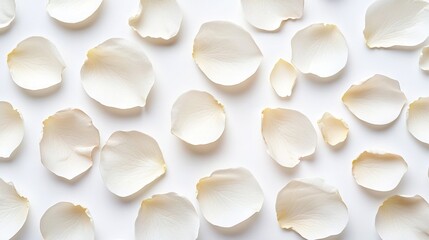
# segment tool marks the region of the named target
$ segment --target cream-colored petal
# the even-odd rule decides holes
[[[244,221],[261,210],[264,200],[264,196],[262,190],[254,176],[246,169],[242,168],[236,168],[232,169],[226,169],[214,171],[210,176],[200,179],[197,185],[197,197],[202,214],[208,222],[216,226],[227,228],[232,227]]]
[[[172,108],[171,115],[171,132],[180,139],[192,145],[205,145],[214,142],[220,138],[224,131],[226,122],[226,117],[223,105],[209,93],[201,91],[192,90],[183,94],[177,99]]]
[[[136,240],[170,240],[174,239],[187,240],[195,240],[198,236],[200,222],[199,217],[193,205],[189,200],[174,193],[167,193],[165,194],[155,195],[150,198],[143,200],[135,223],[135,232]]]
[[[346,106],[356,117],[365,122],[375,125],[385,125],[390,123],[397,119],[401,112],[403,107],[407,100],[406,97],[400,88],[399,82],[382,75],[377,74],[362,83],[353,85],[343,94],[342,101]]]
[[[166,40],[168,40],[176,36],[179,32],[183,16],[183,14],[176,0],[140,0],[140,8],[138,13],[129,19],[129,24],[132,29],[138,33],[141,37],[160,38]]]
[[[15,11],[16,7],[15,0],[4,0],[0,1],[0,29],[6,28],[7,27],[12,23],[15,18]]]
[[[419,63],[420,68],[425,71],[429,71],[429,46],[427,46],[423,48],[421,52]]]
[[[10,158],[14,151],[18,148],[22,141],[24,136],[24,125],[23,120],[19,112],[15,109],[13,107],[10,103],[6,102],[0,101],[0,159],[5,159]]]
[[[43,121],[43,135],[40,144],[41,161],[46,168],[58,176],[70,180],[87,171],[92,165],[92,153],[95,148],[99,146],[99,133],[93,124],[89,116],[79,109],[65,109],[58,112]]]
[[[429,239],[429,205],[427,201],[419,195],[411,196],[403,196],[395,195],[385,200],[378,210],[375,221],[375,227],[382,240],[401,240],[406,239],[421,240],[425,240]]]
[[[12,183],[8,183],[0,178],[0,235],[0,239],[4,240],[11,239],[23,226],[26,221],[28,214],[30,205],[28,200],[24,197],[19,194]]]
[[[346,65],[348,57],[348,48],[347,43],[343,35],[336,25],[331,24],[317,23],[309,26],[297,32],[293,37],[291,41],[292,51],[292,62],[299,71],[305,74],[312,74],[322,78],[330,77],[340,72]]]
[[[95,239],[94,225],[89,210],[79,205],[67,202],[59,202],[48,209],[41,218],[40,225],[41,234],[45,240],[91,240]]]
[[[297,19],[301,18],[303,13],[304,7],[304,0],[241,0],[241,4],[243,9],[244,15],[247,21],[256,28],[268,31],[273,31],[279,28],[282,22],[291,19]]]
[[[347,138],[349,130],[348,124],[341,119],[339,119],[327,112],[326,112],[318,122],[319,127],[325,142],[332,146],[335,146],[345,141]]]
[[[138,107],[144,107],[149,93],[155,81],[155,77],[152,65],[139,45],[124,39],[113,38],[106,41],[87,52],[87,59],[81,69],[81,77],[83,88],[89,96],[104,106],[120,109],[130,109]]]
[[[422,0],[377,0],[366,10],[364,35],[366,40],[366,43],[369,48],[387,48],[397,46],[415,46],[425,41],[429,35],[429,3]]]
[[[286,97],[291,96],[297,78],[297,74],[296,70],[294,66],[288,62],[280,58],[273,68],[271,72],[270,79],[271,86],[280,97]]]
[[[363,187],[377,191],[390,191],[396,188],[405,173],[407,172],[408,166],[404,159],[399,155],[376,151],[364,151],[352,162],[352,174],[358,184]]]
[[[47,9],[48,14],[53,18],[59,21],[64,23],[73,24],[80,23],[86,20],[94,14],[98,9],[102,3],[103,0],[48,0]]]
[[[407,118],[406,122],[407,124],[407,128],[411,135],[413,136],[418,140],[427,144],[429,144],[429,97],[421,97],[410,104],[408,108],[407,114]]]
[[[290,181],[277,195],[276,206],[277,218],[281,228],[290,229],[296,232],[306,239],[321,239],[340,234],[344,229],[348,222],[348,210],[337,189],[325,183],[322,179],[316,178],[307,178],[305,179],[299,179]]]
[[[125,131],[117,131],[112,134],[101,151],[100,166],[101,175],[106,186],[111,192],[121,197],[129,196],[137,192],[164,174],[166,170],[166,168],[162,153],[157,142],[151,137],[143,133],[135,131],[123,132]]]
[[[239,26],[230,22],[222,21],[211,21],[203,24],[200,29],[194,40],[193,51],[193,56],[194,60],[202,72],[212,81],[217,84],[228,86],[239,84],[251,77],[257,70],[263,58],[262,54],[252,37],[248,32]]]
[[[52,87],[61,83],[62,79],[62,73],[65,67],[65,64],[55,45],[45,38],[36,36],[37,37],[29,37],[18,44],[15,49],[10,52],[7,57],[7,61],[10,73],[14,82],[20,87],[25,89],[34,91],[46,89]]]
[[[261,129],[262,135],[266,144],[268,154],[279,164],[285,167],[291,168],[295,166],[299,163],[301,158],[311,155],[315,152],[317,145],[317,134],[312,124],[306,116],[296,110],[279,108],[275,109],[266,108],[262,113],[262,127]]]

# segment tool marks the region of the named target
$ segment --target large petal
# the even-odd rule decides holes
[[[319,127],[325,142],[332,146],[335,146],[345,141],[347,138],[349,130],[347,123],[342,120],[335,117],[331,114],[327,112],[326,112],[318,122]]]
[[[8,27],[12,22],[15,18],[15,9],[16,7],[15,0],[4,0],[0,1],[0,29],[2,29]]]
[[[407,116],[407,128],[411,135],[415,137],[418,140],[427,144],[429,144],[429,97],[421,97],[415,101],[410,104],[408,109]]]
[[[294,66],[288,62],[280,58],[273,68],[270,75],[270,82],[273,89],[274,89],[278,96],[282,97],[286,97],[291,96],[297,78],[297,74],[296,70]]]
[[[70,24],[74,24],[82,22],[86,20],[94,14],[100,6],[103,0],[48,0],[47,9],[48,14],[53,18],[61,22]]]
[[[6,159],[11,157],[11,156],[21,143],[23,139],[24,135],[24,125],[23,120],[19,112],[15,109],[13,107],[10,103],[6,102],[0,101],[0,159],[4,158]]]
[[[427,46],[422,49],[419,61],[419,65],[421,69],[425,71],[429,71],[429,46]]]

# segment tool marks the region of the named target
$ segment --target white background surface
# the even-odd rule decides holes
[[[127,19],[138,10],[138,0],[104,0],[98,16],[92,24],[82,29],[69,29],[50,18],[45,11],[46,0],[17,0],[17,17],[10,29],[0,35],[0,100],[9,102],[22,113],[25,123],[25,137],[20,150],[10,162],[0,162],[0,177],[15,184],[19,192],[30,200],[31,206],[27,222],[15,239],[40,239],[39,220],[47,208],[60,201],[68,201],[88,207],[94,219],[97,239],[134,239],[134,223],[141,200],[155,194],[173,191],[189,198],[198,209],[195,193],[195,185],[201,177],[207,176],[216,169],[243,166],[249,169],[257,179],[265,192],[265,202],[261,212],[247,222],[232,230],[224,230],[211,226],[201,215],[200,240],[225,239],[260,240],[265,239],[301,239],[296,233],[279,229],[275,214],[275,199],[278,191],[293,178],[322,176],[329,184],[337,187],[349,209],[350,220],[348,226],[340,236],[332,239],[379,239],[374,227],[374,220],[377,209],[384,199],[395,194],[420,195],[429,200],[428,159],[429,147],[415,140],[405,129],[405,108],[397,121],[385,128],[375,128],[367,125],[353,117],[341,102],[341,95],[351,84],[365,79],[377,73],[399,80],[404,92],[410,101],[429,94],[429,76],[418,69],[419,50],[370,50],[365,46],[363,34],[365,12],[371,0],[306,0],[304,17],[296,21],[289,21],[276,33],[261,32],[246,23],[243,17],[239,0],[177,0],[184,11],[184,20],[178,41],[171,45],[157,45],[141,38],[128,27]],[[43,120],[57,111],[68,107],[78,107],[89,115],[100,132],[102,146],[113,131],[121,130],[138,130],[153,136],[159,143],[164,155],[167,166],[167,174],[154,184],[130,199],[120,199],[106,189],[99,174],[99,155],[97,150],[94,159],[94,166],[85,174],[73,183],[62,180],[44,168],[40,161],[39,146]],[[111,37],[123,37],[139,43],[153,63],[157,78],[145,109],[133,115],[119,115],[108,111],[85,94],[80,83],[80,69],[86,57],[86,51]],[[300,75],[293,96],[289,99],[281,99],[276,96],[269,83],[268,77],[273,65],[280,57],[290,60],[290,39],[297,30],[317,22],[336,23],[346,37],[349,47],[349,61],[346,68],[335,82],[321,83]],[[349,123],[351,131],[347,142],[342,149],[334,150],[326,145],[319,134],[319,145],[316,153],[293,169],[283,168],[268,156],[260,132],[260,114],[264,107],[281,107],[297,109],[305,113],[317,128],[316,122],[327,110]],[[255,77],[239,88],[224,88],[214,85],[199,71],[191,56],[193,40],[201,24],[211,20],[230,20],[250,31],[264,55],[264,59]],[[208,90],[225,105],[227,116],[226,131],[217,146],[210,151],[199,151],[192,149],[170,134],[170,113],[172,104],[179,95],[190,89]],[[48,38],[57,46],[67,64],[61,88],[52,94],[44,97],[30,96],[14,84],[8,72],[6,61],[7,54],[22,40],[33,35],[40,35]],[[381,149],[402,155],[410,167],[397,189],[388,193],[378,193],[363,189],[356,184],[351,173],[351,162],[358,154],[367,149]]]

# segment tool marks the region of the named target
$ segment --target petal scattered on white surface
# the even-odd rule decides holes
[[[293,37],[291,41],[292,51],[292,62],[299,71],[305,74],[312,74],[322,78],[327,78],[333,76],[341,71],[346,65],[348,57],[348,48],[347,43],[343,35],[336,25],[331,24],[318,23],[309,26],[297,32]]]
[[[385,125],[390,123],[397,119],[401,112],[407,100],[405,95],[400,88],[399,82],[382,75],[377,74],[362,83],[351,86],[344,94],[342,98],[343,102],[350,111],[352,113],[358,118],[363,121],[375,125]]]
[[[180,29],[181,23],[183,18],[183,14],[176,0],[140,0],[140,8],[138,13],[129,19],[129,24],[132,29],[138,33],[141,37],[160,38],[165,40],[169,40],[177,35]]]
[[[232,227],[248,219],[261,210],[264,200],[264,196],[261,188],[254,176],[246,169],[242,168],[236,168],[232,169],[226,169],[214,171],[210,176],[200,179],[197,185],[197,197],[202,214],[208,222],[216,226],[227,228]]]
[[[376,0],[367,10],[365,18],[365,25],[364,34],[368,48],[387,48],[397,46],[415,46],[425,41],[429,35],[429,3],[422,0]]]
[[[339,119],[327,112],[326,112],[318,122],[318,125],[322,134],[323,138],[325,142],[332,146],[335,146],[345,141],[347,138],[349,132],[349,128],[346,122],[345,122],[341,119]]]
[[[243,9],[244,15],[247,21],[256,28],[268,31],[273,31],[279,28],[282,22],[291,19],[298,19],[302,17],[304,8],[304,0],[241,0],[241,4]]]
[[[200,29],[194,40],[193,51],[193,56],[194,60],[203,73],[212,81],[217,84],[228,86],[239,84],[251,77],[257,70],[263,58],[262,53],[249,33],[241,27],[230,22],[222,21],[211,21],[203,24]]]
[[[375,221],[375,227],[380,237],[384,240],[399,240],[403,239],[424,240],[428,240],[429,226],[429,205],[425,199],[418,195],[412,196],[403,196],[395,195],[385,200],[378,210]]]
[[[325,183],[322,179],[316,178],[308,178],[304,179],[291,180],[278,194],[276,202],[276,206],[277,218],[281,228],[290,229],[296,232],[306,239],[319,239],[340,234],[344,229],[348,222],[348,210],[337,189]]]
[[[407,172],[408,166],[404,159],[399,155],[390,153],[369,151],[364,151],[352,162],[352,174],[358,184],[363,187],[377,191],[391,191],[397,186],[406,172]]]
[[[214,142],[220,138],[224,131],[226,122],[226,117],[223,105],[209,93],[201,91],[192,90],[183,94],[177,99],[172,108],[171,115],[171,132],[180,139],[192,145],[205,145]]]
[[[79,109],[65,109],[58,112],[43,121],[43,135],[40,144],[41,161],[46,168],[58,176],[71,180],[89,169],[92,165],[92,153],[94,149],[99,146],[99,133],[93,124],[89,116]]]
[[[123,132],[125,131],[117,131],[110,136],[106,144],[101,150],[100,165],[100,169],[103,180],[107,188],[113,193],[121,197],[127,197],[137,192],[164,174],[166,170],[166,168],[162,153],[157,142],[151,137],[143,133],[135,131]]]
[[[89,210],[79,205],[77,205],[67,202],[61,202],[54,205],[47,210],[42,217],[40,223],[40,229],[44,240],[95,240],[95,235],[93,221],[89,212]]]
[[[429,124],[428,126],[429,120],[429,97],[421,97],[410,104],[408,108],[407,117],[407,128],[411,135],[415,137],[418,140],[424,143],[429,144]]]
[[[35,91],[49,88],[61,83],[62,79],[62,73],[65,67],[65,64],[55,45],[45,38],[36,36],[37,37],[29,37],[18,44],[15,49],[10,52],[7,57],[7,61],[10,73],[14,82],[20,87],[29,90]]]
[[[19,194],[12,183],[8,183],[0,178],[0,235],[0,239],[11,239],[23,226],[26,221],[28,214],[30,205],[28,200],[24,197]]]
[[[24,125],[23,120],[19,112],[15,109],[13,107],[10,103],[6,102],[0,101],[0,159],[6,159],[10,158],[14,151],[18,148],[22,141],[24,136]]]
[[[135,232],[136,240],[170,240],[174,239],[187,240],[195,240],[198,236],[200,221],[199,217],[193,205],[189,200],[174,193],[167,193],[152,196],[152,197],[142,201],[138,215],[135,224]]]
[[[87,52],[87,59],[81,69],[81,78],[83,87],[87,94],[102,105],[118,109],[130,109],[138,107],[144,107],[149,93],[155,81],[155,77],[152,65],[147,57],[139,45],[124,39],[113,38],[106,41]]]
[[[48,0],[47,9],[48,14],[53,18],[59,21],[64,23],[73,24],[80,23],[86,20],[94,14],[101,5],[103,0]]]
[[[0,1],[0,29],[2,29],[8,27],[12,22],[15,18],[15,13],[16,7],[15,0],[4,0]]]
[[[425,71],[429,71],[429,46],[427,46],[423,48],[421,52],[419,63],[420,68]]]
[[[275,109],[266,108],[262,113],[262,135],[266,144],[268,154],[279,164],[285,167],[291,168],[297,165],[302,157],[310,156],[315,152],[317,145],[317,134],[312,124],[306,116],[296,110],[279,108]]]
[[[278,96],[282,97],[286,97],[291,96],[297,78],[297,74],[296,70],[294,66],[288,62],[280,58],[273,68],[271,72],[270,78],[270,82],[273,89],[274,89]]]

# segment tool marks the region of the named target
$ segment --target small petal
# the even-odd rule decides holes
[[[60,54],[54,44],[49,41],[49,40],[42,37],[31,37],[24,40],[17,45],[15,49],[10,52],[7,57],[7,61],[10,73],[14,82],[20,87],[29,90],[34,91],[46,89],[52,87],[61,83],[62,79],[62,73],[65,67],[65,64]]]
[[[137,107],[144,107],[149,93],[155,81],[155,77],[152,65],[139,45],[124,39],[110,39],[87,52],[87,59],[81,69],[81,77],[83,88],[89,96],[104,106],[120,109],[131,109]]]
[[[135,230],[136,240],[170,240],[174,239],[187,240],[195,240],[198,236],[200,222],[199,217],[193,205],[189,200],[174,193],[167,193],[165,194],[156,195],[142,201],[138,215],[135,224]]]
[[[237,168],[233,169],[226,169],[214,171],[210,176],[200,179],[197,185],[197,197],[200,207],[202,213],[208,222],[216,226],[227,228],[233,227],[249,218],[259,211],[262,207],[264,200],[263,192],[257,181],[251,173],[247,169],[241,168]]]
[[[113,193],[121,197],[127,197],[137,192],[164,174],[166,170],[166,168],[162,153],[156,141],[151,137],[140,132],[134,131],[127,132],[117,131],[111,135],[106,144],[101,150],[100,169],[103,180],[107,188]]]
[[[282,59],[279,59],[272,70],[270,77],[270,82],[273,89],[274,89],[278,96],[283,97],[287,97],[291,96],[297,78],[297,74],[296,70],[294,66],[288,62]]]
[[[53,18],[59,21],[64,23],[73,24],[80,23],[86,20],[94,14],[100,6],[103,0],[71,0],[73,1],[67,0],[48,0],[47,9],[48,14]]]
[[[0,102],[0,159],[7,159],[11,157],[11,156],[21,143],[23,139],[24,135],[24,125],[23,120],[19,112],[15,109],[13,107],[10,103],[1,101]]]
[[[335,146],[345,141],[347,138],[349,130],[347,123],[342,120],[335,117],[331,114],[327,112],[326,112],[318,122],[319,127],[325,142],[332,146]]]
[[[226,122],[226,117],[223,105],[210,94],[206,92],[192,90],[183,94],[177,99],[172,108],[171,115],[171,132],[180,139],[192,145],[205,145],[214,142],[220,138],[224,131]]]
[[[15,0],[2,0],[0,3],[0,29],[3,29],[7,27],[12,23],[15,18],[15,11],[16,7]]]
[[[277,195],[276,206],[277,218],[281,228],[290,229],[296,232],[306,239],[319,239],[340,234],[344,229],[348,222],[348,210],[337,189],[325,183],[322,179],[314,178],[307,178],[305,179],[299,179],[290,181]]]
[[[47,210],[42,217],[40,223],[40,229],[44,240],[95,240],[95,235],[93,221],[89,212],[89,210],[79,205],[75,205],[68,202],[61,202],[54,205]]]
[[[397,186],[408,169],[408,165],[402,157],[398,155],[390,153],[366,151],[358,156],[353,162],[352,172],[357,184],[363,187],[377,191],[391,191]]]
[[[223,21],[211,21],[203,24],[200,29],[194,40],[193,53],[194,60],[203,73],[214,83],[226,86],[236,85],[241,83],[251,77],[257,70],[263,58],[262,54],[252,37],[248,32],[239,26],[229,22]]]
[[[307,117],[301,113],[295,110],[279,108],[275,109],[266,108],[262,113],[262,135],[266,144],[268,154],[279,164],[285,167],[291,168],[297,165],[302,157],[309,156],[315,152],[317,145],[317,135],[313,126]]]
[[[343,94],[342,101],[346,106],[356,117],[365,122],[375,125],[385,125],[390,123],[397,119],[401,112],[403,107],[407,100],[406,97],[400,88],[399,82],[382,75],[377,74],[361,83],[352,86]]]
[[[58,176],[71,180],[89,169],[92,165],[92,153],[95,148],[99,146],[99,133],[93,124],[89,116],[79,109],[66,109],[56,113],[43,121],[43,135],[40,143],[41,161],[46,168]]]
[[[424,143],[429,144],[429,124],[428,126],[429,120],[429,97],[422,97],[417,100],[411,103],[408,108],[407,117],[407,128],[410,133],[414,137],[418,140]]]
[[[429,46],[427,46],[423,48],[421,52],[419,63],[420,68],[425,71],[429,71]]]

